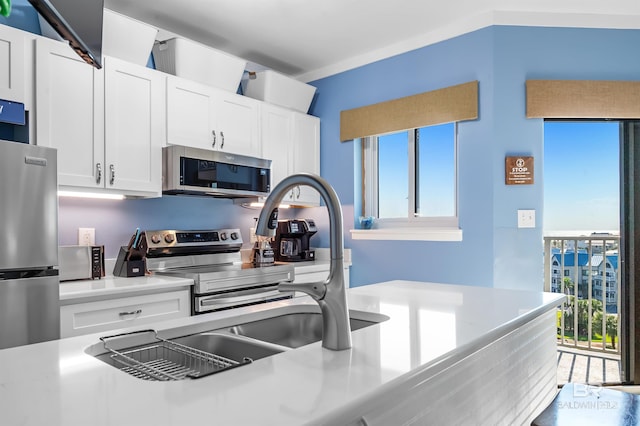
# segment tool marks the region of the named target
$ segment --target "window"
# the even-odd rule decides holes
[[[363,138],[364,150],[364,215],[377,217],[376,224],[378,228],[418,227],[429,228],[457,228],[457,158],[456,123],[447,123],[378,136]]]

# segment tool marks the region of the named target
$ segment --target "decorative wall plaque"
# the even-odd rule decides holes
[[[530,156],[507,156],[505,160],[505,185],[519,185],[534,184],[534,158]]]

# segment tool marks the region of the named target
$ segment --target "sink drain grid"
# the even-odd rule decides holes
[[[236,361],[218,355],[209,353],[158,337],[156,330],[143,330],[134,332],[115,335],[101,338],[106,349],[112,353],[111,358],[121,370],[140,379],[160,381],[177,380],[188,378],[194,379],[203,377],[252,362],[248,357],[241,362]],[[124,350],[117,350],[107,345],[113,339],[143,333],[154,333],[154,343]]]

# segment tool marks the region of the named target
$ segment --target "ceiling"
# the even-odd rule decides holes
[[[180,0],[105,0],[105,7],[160,28],[159,40],[179,35],[233,54],[249,61],[254,70],[269,68],[305,81],[310,81],[491,25],[523,25],[616,28],[640,28],[640,2],[635,0],[387,0]]]

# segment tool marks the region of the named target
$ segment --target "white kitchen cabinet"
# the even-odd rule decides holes
[[[299,173],[304,172],[320,175],[320,119],[316,117],[304,114],[294,113],[294,126],[292,148],[293,154],[292,173]],[[294,203],[303,205],[316,206],[320,205],[320,195],[316,190],[308,186],[302,186],[295,189],[294,199]]]
[[[312,267],[305,266],[304,262],[297,264],[300,266],[294,266],[294,284],[322,282],[328,278],[330,267],[329,262],[322,266],[314,264]],[[345,289],[348,289],[350,285],[350,266],[345,265],[343,270],[345,286]],[[295,292],[295,297],[305,296],[307,294],[300,292]]]
[[[237,154],[256,156],[260,156],[259,125],[259,102],[254,99],[227,92],[179,77],[169,76],[167,80],[167,143],[203,149],[212,149]]]
[[[272,161],[271,166],[271,187],[272,189],[281,181],[290,174],[290,165],[293,160],[293,153],[290,148],[293,132],[293,115],[291,111],[282,108],[267,104],[261,105],[261,133],[262,151],[261,156]],[[290,199],[292,192],[287,195],[286,200]]]
[[[39,37],[36,41],[36,89],[35,93],[36,107],[36,145],[54,147],[58,150],[58,182],[60,187],[104,188],[104,120],[100,119],[103,115],[104,83],[103,74],[85,63],[67,44]]]
[[[166,136],[164,123],[166,110],[164,106],[165,94],[164,78],[162,74],[153,70],[110,57],[104,57],[105,89],[104,112],[105,126],[105,162],[107,177],[104,184],[107,188],[123,191],[130,189],[160,195],[162,183],[162,147]]]
[[[61,324],[60,329],[62,338],[152,323],[160,321],[190,316],[190,294],[188,289],[183,290],[137,296],[66,305],[61,306],[60,317]]]
[[[329,272],[329,267],[328,265],[326,271],[315,271],[317,272],[298,273],[297,271],[294,279],[294,284],[305,283],[318,282],[326,280],[328,276]],[[349,288],[350,282],[350,269],[348,266],[343,269],[345,284],[345,288]]]
[[[261,127],[262,157],[272,160],[272,188],[287,176],[296,173],[305,172],[319,174],[320,170],[319,118],[271,105],[265,103],[261,105]],[[294,187],[284,198],[282,202],[294,205],[318,206],[320,202],[320,194],[314,189],[307,186]]]
[[[0,25],[0,99],[25,103],[25,64],[24,60],[25,44],[24,32],[4,25]]]
[[[110,57],[104,58],[104,69],[97,70],[83,62],[67,44],[38,37],[36,44],[36,145],[55,147],[58,151],[58,176],[60,189],[102,191],[135,196],[153,197],[161,195],[162,177],[161,151],[164,139],[164,76],[159,72]]]

